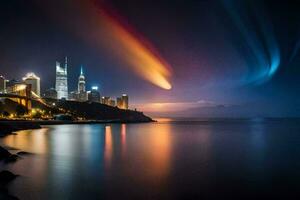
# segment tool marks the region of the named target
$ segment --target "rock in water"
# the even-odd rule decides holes
[[[9,182],[13,180],[18,176],[9,171],[5,170],[4,170],[0,172],[0,183],[1,185],[5,185],[9,183]]]
[[[17,152],[17,155],[21,156],[32,155],[32,153],[23,151],[19,151],[21,152]]]
[[[3,161],[6,163],[12,163],[17,161],[20,157],[18,155],[12,154],[11,155]]]
[[[0,199],[3,200],[1,199],[6,200],[18,200],[18,198],[9,194],[9,190],[8,192],[7,188],[1,188],[0,186]]]
[[[7,150],[0,146],[0,160],[6,159],[10,157],[12,154],[7,151]]]

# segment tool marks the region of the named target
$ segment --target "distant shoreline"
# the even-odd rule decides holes
[[[155,120],[143,121],[122,120],[87,120],[73,121],[53,120],[0,120],[0,137],[3,137],[17,131],[33,129],[38,129],[42,128],[43,125],[57,125],[78,124],[109,124],[116,123],[114,124],[131,123],[143,123],[156,122]]]

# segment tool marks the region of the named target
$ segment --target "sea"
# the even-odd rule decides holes
[[[68,125],[53,125],[45,126],[41,129],[19,131],[15,134],[0,138],[0,145],[6,147],[12,152],[25,151],[29,153],[13,164],[0,164],[0,170],[8,170],[20,176],[8,185],[8,193],[23,200],[106,199],[254,199],[268,199],[272,198],[291,199],[300,199],[300,119],[296,118],[213,119],[185,119],[159,118],[157,122],[149,123]]]

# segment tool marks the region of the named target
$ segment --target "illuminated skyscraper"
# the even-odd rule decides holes
[[[128,103],[128,96],[129,95],[123,94],[121,98],[122,99],[123,109],[128,109],[129,108]]]
[[[56,62],[56,83],[55,88],[57,92],[57,97],[58,99],[62,99],[63,98],[68,99],[68,88],[67,71],[67,57],[65,57],[65,66],[63,67],[61,67],[59,62]]]
[[[121,109],[128,109],[129,105],[128,107],[128,95],[124,94],[122,96],[117,98],[117,107]]]
[[[98,90],[98,87],[97,86],[93,86],[92,89],[88,94],[88,100],[91,102],[96,102],[100,103],[100,94]]]
[[[81,70],[80,75],[78,81],[78,100],[81,101],[87,101],[87,94],[85,86],[85,77],[83,73],[83,69],[81,65]]]
[[[40,96],[40,78],[33,73],[31,72],[32,73],[27,73],[25,77],[23,77],[23,82],[28,85],[31,85],[31,91],[35,94],[39,96]]]
[[[78,93],[83,92],[85,92],[85,77],[83,73],[83,69],[81,65],[80,77],[79,75],[78,86]]]
[[[103,96],[101,99],[101,103],[107,105],[109,105],[109,101],[110,97],[106,96]]]
[[[108,101],[108,105],[111,106],[115,107],[116,105],[116,101],[113,99],[111,97]]]
[[[121,109],[123,108],[123,104],[122,99],[121,97],[117,97],[116,103],[117,101],[117,107]]]
[[[6,91],[6,81],[4,77],[2,76],[0,76],[0,93],[5,93]]]

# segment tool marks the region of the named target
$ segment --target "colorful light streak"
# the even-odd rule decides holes
[[[140,35],[133,31],[132,27],[123,23],[116,17],[107,10],[103,5],[98,5],[98,12],[101,23],[106,32],[107,37],[109,45],[117,54],[120,58],[126,62],[136,74],[155,85],[167,90],[172,88],[170,81],[171,72],[169,64],[154,50],[153,46]]]

